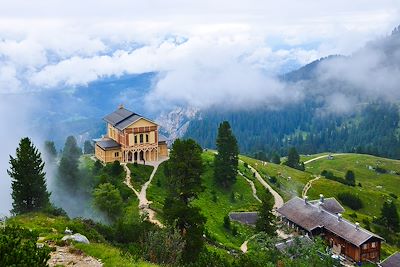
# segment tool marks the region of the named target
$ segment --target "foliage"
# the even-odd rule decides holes
[[[182,140],[178,139],[173,143],[170,155],[170,159],[166,167],[166,175],[169,181],[168,196],[165,200],[165,204],[163,210],[164,216],[169,225],[177,229],[185,241],[185,245],[182,256],[183,262],[192,262],[196,260],[203,247],[203,240],[204,226],[206,219],[200,212],[199,207],[193,207],[190,203],[203,189],[201,182],[201,175],[203,171],[203,167],[201,155],[202,151],[201,147],[191,139],[187,140]]]
[[[394,231],[399,231],[400,229],[400,223],[399,214],[398,214],[396,205],[391,201],[385,201],[383,205],[381,211],[381,219],[382,223],[390,229]]]
[[[57,157],[57,151],[55,145],[56,144],[52,141],[45,141],[44,146],[44,153],[46,157],[46,159],[53,160]]]
[[[256,223],[256,228],[258,231],[262,231],[267,233],[272,236],[276,234],[275,217],[273,213],[272,212],[274,204],[274,198],[272,194],[271,194],[269,190],[264,190],[261,195],[261,200],[262,202],[259,208],[258,216],[259,214],[259,216]]]
[[[94,200],[94,205],[102,211],[106,213],[109,218],[114,221],[121,215],[122,211],[122,207],[123,203],[120,192],[118,190],[115,186],[109,183],[100,184],[93,192]]]
[[[216,141],[216,145],[218,152],[215,157],[214,168],[214,177],[216,184],[217,184],[226,188],[230,188],[235,182],[238,168],[238,157],[239,151],[236,138],[233,134],[230,126],[228,122],[225,121],[220,124],[218,131],[218,135]]]
[[[18,214],[43,209],[49,205],[49,198],[50,194],[47,192],[44,168],[44,162],[42,161],[41,154],[31,142],[30,138],[24,138],[20,140],[19,146],[16,150],[16,158],[10,156],[10,169],[6,171],[12,179],[12,183],[13,213]]]
[[[148,181],[154,168],[153,166],[138,164],[134,164],[128,163],[127,166],[130,169],[131,173],[131,181],[132,185],[136,188],[140,188],[146,181]]]
[[[8,225],[4,228],[0,228],[0,266],[30,266],[34,267],[47,266],[47,262],[50,258],[50,250],[48,246],[44,246],[40,249],[36,244],[38,240],[38,233],[22,228],[18,226]]]
[[[280,157],[275,151],[272,155],[271,160],[271,162],[275,164],[280,164],[281,162]]]
[[[69,136],[66,140],[60,162],[58,176],[59,174],[59,178],[60,186],[69,192],[74,194],[77,191],[79,182],[79,159],[81,154],[82,154],[80,149],[77,144],[75,137]]]
[[[353,171],[352,170],[348,170],[345,175],[345,179],[347,184],[353,186],[355,186],[355,175]]]
[[[84,143],[83,153],[86,154],[94,154],[94,147],[91,141],[87,140]]]
[[[230,215],[228,215],[224,216],[224,218],[223,225],[225,229],[230,230],[231,228],[231,222],[229,216]]]
[[[164,229],[162,230],[152,231],[148,233],[145,237],[143,242],[141,243],[143,251],[144,258],[152,262],[153,262],[165,265],[176,265],[180,262],[185,244],[185,242],[180,233],[173,229]]]
[[[118,162],[117,160],[112,163],[110,168],[109,169],[109,174],[115,177],[117,177],[121,175],[124,171],[124,170],[119,161]]]
[[[295,147],[291,147],[288,152],[288,155],[287,160],[284,164],[292,168],[304,171],[305,167],[303,162],[300,162],[300,157]]]
[[[354,210],[359,210],[359,209],[363,208],[363,203],[361,199],[356,195],[348,192],[342,192],[337,195],[337,196],[340,202]]]
[[[349,181],[349,179],[345,178],[345,179],[335,176],[331,171],[324,170],[321,172],[321,176],[325,177],[327,179],[335,181],[341,183],[345,185],[355,186],[355,180],[350,180],[352,179],[351,177]]]

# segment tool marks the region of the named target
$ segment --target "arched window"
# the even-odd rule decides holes
[[[140,143],[143,143],[143,134],[140,134]]]

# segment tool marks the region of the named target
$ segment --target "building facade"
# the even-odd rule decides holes
[[[153,121],[128,110],[121,106],[118,109],[104,118],[107,125],[107,134],[101,138],[95,140],[95,157],[104,163],[113,162],[117,160],[125,163],[132,162],[143,163],[157,161],[162,157],[168,157],[168,150],[166,140],[167,139],[159,134],[159,126]]]
[[[380,262],[380,257],[381,243],[384,239],[369,231],[360,227],[358,223],[353,223],[343,218],[340,212],[344,211],[343,207],[333,198],[329,199],[324,199],[322,195],[319,201],[308,201],[307,198],[303,199],[296,197],[287,202],[276,211],[280,214],[282,221],[290,227],[294,228],[299,232],[311,236],[322,236],[328,243],[332,249],[333,253],[342,255],[355,262]]]

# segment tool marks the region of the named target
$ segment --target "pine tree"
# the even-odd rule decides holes
[[[59,167],[59,174],[60,185],[71,193],[75,193],[78,187],[79,177],[79,168],[78,170],[79,162],[79,158],[82,153],[80,148],[77,145],[76,139],[72,136],[69,136],[66,141],[63,151],[62,156]]]
[[[287,161],[285,164],[290,167],[293,168],[299,169],[301,167],[300,162],[300,157],[295,147],[292,147],[289,149]]]
[[[57,151],[55,145],[56,144],[52,141],[45,141],[45,153],[44,153],[47,159],[49,159],[51,161],[55,161],[55,160],[57,156]]]
[[[354,186],[355,186],[355,175],[353,171],[352,170],[348,170],[345,175],[345,179],[348,184]]]
[[[259,231],[263,231],[270,235],[276,235],[275,217],[273,213],[272,212],[274,204],[274,198],[272,194],[267,190],[265,190],[261,197],[262,202],[259,209],[258,215],[259,215],[258,219],[256,223],[256,229]]]
[[[47,192],[44,168],[44,162],[42,161],[41,154],[35,146],[31,142],[30,138],[24,138],[20,140],[19,146],[16,150],[16,156],[14,159],[10,154],[10,169],[6,171],[12,179],[12,183],[13,213],[18,214],[39,210],[49,206],[49,198],[50,194]]]
[[[226,188],[231,187],[236,181],[237,172],[238,168],[238,158],[239,150],[236,138],[233,134],[230,126],[228,122],[226,120],[219,125],[218,134],[216,142],[218,153],[215,157],[214,164],[214,178],[216,183]]]
[[[203,169],[201,154],[203,149],[193,140],[183,140],[177,139],[172,146],[170,157],[165,169],[165,173],[169,185],[168,189],[168,193],[163,210],[164,215],[168,224],[176,228],[179,232],[185,241],[185,245],[182,259],[185,263],[197,261],[196,260],[204,245],[203,236],[206,219],[201,213],[199,208],[191,206],[191,201],[196,198],[203,189],[201,182],[201,176]]]
[[[274,152],[271,159],[271,162],[275,164],[279,164],[281,163],[280,158],[280,156],[275,152]]]
[[[94,147],[90,141],[88,140],[87,139],[84,143],[84,154],[93,154],[94,152]]]
[[[381,210],[381,219],[387,227],[394,231],[399,231],[400,225],[400,221],[399,216],[396,205],[391,201],[389,202],[384,202],[383,206]]]

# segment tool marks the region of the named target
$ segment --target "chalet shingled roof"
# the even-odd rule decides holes
[[[343,218],[339,220],[337,215],[318,207],[318,204],[314,204],[310,201],[306,204],[305,200],[298,197],[294,197],[277,210],[277,212],[291,221],[310,232],[317,228],[323,228],[341,237],[351,243],[357,246],[361,245],[371,238],[375,237],[375,238],[383,240],[380,236],[374,234],[360,227],[356,228],[356,225]]]
[[[122,131],[123,130],[130,125],[140,119],[144,119],[153,123],[155,123],[153,121],[126,109],[122,106],[117,109],[117,110],[110,114],[109,114],[103,118],[106,122],[110,124],[116,128]]]
[[[112,139],[103,139],[98,141],[97,140],[96,144],[105,150],[109,149],[118,148],[121,146],[121,145],[117,143],[117,142]]]
[[[333,197],[331,198],[325,198],[322,203],[321,206],[323,209],[334,214],[343,213],[345,210],[341,204],[334,198]],[[314,200],[310,201],[310,203],[315,205],[319,204],[320,200]]]
[[[400,266],[400,252],[396,252],[390,256],[380,263],[378,266],[385,267],[396,267]]]

